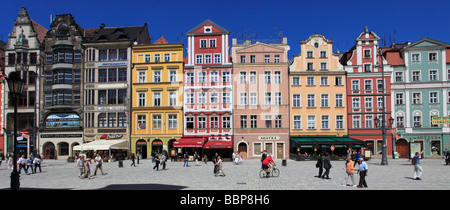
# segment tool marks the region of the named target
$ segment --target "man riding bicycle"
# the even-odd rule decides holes
[[[271,156],[269,153],[266,158],[263,161],[263,169],[265,169],[268,173],[270,170],[270,165],[268,164],[272,163],[275,167],[276,165],[271,157]]]

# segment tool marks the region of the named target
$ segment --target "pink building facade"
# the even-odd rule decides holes
[[[234,130],[234,151],[244,158],[260,158],[262,150],[266,150],[275,159],[282,159],[289,158],[289,92],[288,69],[288,51],[287,38],[283,38],[280,42],[273,44],[267,44],[259,42],[253,43],[248,39],[239,45],[237,39],[232,39],[233,82]]]

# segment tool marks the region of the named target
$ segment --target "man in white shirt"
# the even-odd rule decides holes
[[[29,173],[27,171],[26,166],[26,162],[27,162],[25,158],[24,159],[24,155],[22,155],[17,162],[18,165],[19,163],[19,167],[18,171],[19,175],[21,173],[21,169],[23,168],[26,174],[29,175]]]

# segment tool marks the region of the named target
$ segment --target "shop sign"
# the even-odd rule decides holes
[[[123,135],[121,134],[105,134],[101,136],[100,139],[107,139],[105,140],[112,139],[119,139],[123,137]]]
[[[126,66],[127,64],[127,62],[115,62],[113,63],[100,63],[99,62],[98,67],[105,67],[120,66]]]
[[[41,134],[41,138],[81,138],[82,136],[82,134]]]
[[[441,138],[441,136],[439,135],[414,135],[413,138],[415,140],[440,140]]]
[[[208,140],[211,141],[231,141],[230,137],[208,137]]]
[[[258,140],[280,140],[280,137],[278,136],[260,136],[259,135]]]
[[[435,125],[439,125],[450,124],[450,117],[432,117],[432,124]]]

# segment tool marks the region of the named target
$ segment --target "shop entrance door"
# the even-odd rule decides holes
[[[277,143],[277,158],[280,159],[284,158],[284,144],[282,143]]]
[[[408,144],[406,140],[404,139],[398,139],[395,144],[395,149],[397,153],[398,151],[399,157],[400,158],[407,158],[409,157],[408,150]]]
[[[238,155],[244,159],[247,158],[247,144],[242,142],[242,144],[241,142],[238,146]]]
[[[141,139],[136,142],[136,152],[135,156],[138,152],[141,154],[142,159],[146,159],[147,157],[147,142],[145,140]]]

